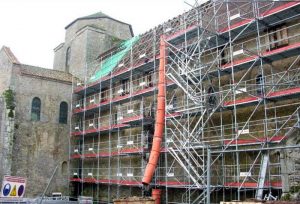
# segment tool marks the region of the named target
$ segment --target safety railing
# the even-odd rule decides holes
[[[78,99],[80,100],[76,100],[72,102],[72,104],[73,110],[79,110],[83,108],[84,108],[84,100],[82,99]]]
[[[288,70],[276,73],[263,77],[259,75],[255,78],[248,80],[243,81],[238,84],[226,85],[222,86],[222,90],[216,93],[215,93],[217,97],[224,98],[224,104],[225,106],[230,103],[235,101],[233,100],[235,99],[237,103],[240,99],[245,99],[250,96],[250,100],[256,100],[261,97],[263,97],[264,93],[266,94],[266,97],[271,97],[275,92],[282,91],[300,87],[300,68],[294,68]],[[289,95],[288,91],[285,95]]]
[[[252,183],[257,183],[259,179],[259,174],[261,166],[260,164],[248,165],[250,164],[239,164],[239,168],[237,165],[226,165],[222,166],[222,168],[219,166],[212,167],[223,171],[224,175],[224,178],[225,184],[219,183],[219,185],[230,185],[231,182],[237,183],[237,187],[241,184],[244,179],[244,185],[249,182]],[[269,167],[270,176],[269,174],[270,179],[268,180],[275,182],[281,182],[280,168],[280,164],[278,163],[270,163],[268,167]],[[237,174],[237,169],[239,169],[239,174]],[[249,163],[253,163],[251,162],[249,161]]]
[[[259,180],[259,173],[261,166],[260,164],[254,165],[251,169],[251,165],[245,165],[241,164],[240,167],[240,173],[239,177],[242,179],[245,177],[247,177],[245,181],[245,182],[249,181],[256,182]],[[280,164],[276,163],[271,163],[267,166],[269,167],[269,171],[272,172],[271,175],[269,175],[271,181],[281,181],[280,168]],[[233,174],[236,174],[236,168],[234,172],[234,168],[235,167],[225,166],[225,180],[228,182],[234,182],[238,181],[237,178],[238,176]]]
[[[106,168],[86,167],[78,169],[70,169],[71,178],[79,178],[83,180],[81,181],[100,183],[106,183],[130,185],[140,185],[144,170],[144,168],[140,167],[124,166],[120,166],[117,168],[114,167],[110,168]],[[169,168],[163,167],[159,167],[156,171],[157,176],[155,181],[156,185],[167,186],[176,186],[181,187],[192,185],[191,183],[184,173],[180,167],[173,167]],[[167,171],[167,177],[165,175]]]
[[[229,145],[247,145],[260,144],[264,142],[279,142],[285,138],[286,134],[290,129],[294,127],[298,120],[298,116],[294,115],[290,118],[291,115],[286,115],[288,116],[272,117],[267,119],[257,120],[253,120],[247,123],[248,124],[241,122],[236,124],[237,130],[235,128],[232,124],[224,124],[221,126],[207,127],[203,129],[204,135],[203,142],[213,146],[214,145],[220,145],[224,144]],[[274,136],[275,132],[277,134]],[[237,139],[237,134],[239,136]],[[290,120],[287,122],[285,121]]]
[[[267,12],[273,9],[278,8],[285,5],[289,5],[289,2],[266,2],[262,1],[256,2],[236,2],[233,4],[227,4],[222,1],[216,1],[212,2],[205,3],[187,12],[164,23],[165,31],[165,35],[171,36],[177,33],[183,35],[187,32],[193,27],[197,28],[199,26],[200,28],[208,30],[211,34],[229,30],[232,26],[237,25],[247,24],[254,20],[257,16],[263,18]]]
[[[83,182],[84,181],[88,181],[87,182],[91,181],[97,183],[102,183],[123,184],[141,184],[141,180],[143,175],[144,168],[138,167],[125,166],[121,166],[118,168],[97,168],[93,167],[89,168],[88,167],[79,169],[70,169],[71,173],[71,178],[81,178]],[[126,183],[126,181],[136,182],[134,183]]]
[[[272,74],[274,75],[269,75],[265,77],[265,88],[267,93],[271,91],[271,92],[275,92],[283,90],[285,90],[293,88],[300,87],[300,68],[295,68],[287,71],[276,73]],[[271,86],[274,84],[277,83],[275,87]]]
[[[146,119],[154,118],[155,111],[155,107],[153,103],[150,103],[150,105],[142,103],[143,102],[137,101],[132,102],[127,104],[123,104],[123,105],[119,107],[119,111],[118,120],[123,123],[127,121],[133,120]]]
[[[223,10],[222,8],[223,13],[221,13],[217,16],[216,21],[217,32],[218,31],[222,31],[230,26],[245,20],[249,19],[253,19],[255,16],[254,10],[254,6],[253,2],[239,2],[236,4],[228,4],[228,12],[226,12],[227,8],[225,3],[223,6]]]
[[[73,78],[72,82],[73,86],[73,91],[84,89],[85,85],[85,83],[81,80],[78,79],[74,77]]]
[[[254,100],[258,100],[258,98],[262,97],[264,93],[270,93],[266,97],[270,96],[274,93],[281,91],[300,87],[300,75],[299,68],[294,68],[276,73],[263,77],[259,75],[255,78],[247,80],[242,81],[236,84],[223,85],[220,90],[213,88],[207,87],[205,91],[202,92],[201,96],[205,105],[216,105],[219,101],[223,101],[225,106],[230,104],[234,102],[234,99],[238,103],[240,99],[245,99],[249,98],[250,102]],[[193,108],[193,104],[191,100],[183,93],[180,97],[174,96],[171,98],[167,99],[167,111],[172,112]],[[287,91],[286,95],[290,94]],[[247,103],[247,100],[242,102]]]
[[[174,63],[181,56],[185,54],[180,50],[170,49],[175,57],[172,61],[173,63],[169,65],[175,70],[179,69],[179,67],[184,68],[190,76],[202,74],[203,75],[207,72],[211,72],[218,71],[220,68],[223,69],[243,63],[249,61],[253,61],[260,56],[267,56],[277,52],[274,52],[274,50],[278,49],[278,52],[283,52],[286,50],[278,48],[283,48],[289,49],[289,45],[292,48],[300,42],[300,34],[296,31],[300,29],[300,24],[298,23],[288,26],[284,26],[281,28],[279,28],[274,31],[262,34],[258,37],[252,38],[251,37],[241,42],[233,42],[231,49],[228,44],[221,45],[217,48],[218,47],[209,48],[198,54],[194,56],[190,56],[190,58],[200,58],[200,62],[194,62],[193,60],[189,60],[181,65],[178,63]]]
[[[135,121],[142,121],[148,119],[153,119],[154,117],[155,108],[154,105],[150,105],[147,107],[141,107],[142,103],[137,103],[136,102],[137,106],[127,105],[122,106],[120,110],[110,114],[111,115],[102,115],[99,117],[92,118],[83,120],[83,122],[74,122],[72,127],[72,131],[76,132],[85,131],[85,134],[86,133],[105,130],[126,126],[126,124]]]
[[[203,127],[202,136],[199,140],[201,143],[212,146],[233,145],[251,145],[260,144],[264,142],[276,143],[281,141],[287,137],[287,133],[298,123],[299,119],[297,114],[288,114],[291,112],[297,107],[293,106],[288,112],[286,108],[286,111],[284,115],[270,116],[266,119],[251,120],[247,123],[243,122],[237,122],[235,125],[231,123],[227,123],[220,125],[216,125],[216,124],[212,127]],[[182,143],[186,144],[186,138],[182,136],[182,130],[177,128],[168,129],[166,138],[165,143],[167,147],[175,148],[175,146],[182,146]],[[190,137],[190,145],[199,146],[200,143],[193,143],[193,141]],[[283,109],[278,108],[278,112]],[[189,128],[193,128],[193,124],[192,126]],[[237,134],[239,136],[237,139]]]
[[[84,104],[87,109],[94,107],[96,105],[103,103],[107,103],[112,101],[117,100],[121,97],[127,95],[128,97],[142,95],[146,90],[152,91],[155,86],[156,86],[157,80],[156,73],[149,73],[143,76],[137,75],[136,75],[132,77],[133,81],[129,79],[120,83],[124,83],[123,84],[114,86],[112,88],[108,89],[103,89],[98,93],[91,95],[88,96],[84,99],[77,100],[73,102],[74,111],[77,110],[81,110],[84,108]]]
[[[94,157],[109,156],[126,154],[142,152],[147,146],[148,141],[147,138],[147,134],[138,134],[134,135],[119,135],[118,138],[114,137],[109,141],[97,142],[97,141],[90,143],[92,142],[85,142],[81,145],[75,145],[71,146],[71,155],[75,156],[78,155],[86,156],[90,155]]]
[[[290,2],[288,1],[257,1],[257,13],[259,17],[263,17],[267,14],[265,13],[273,9],[280,7],[280,6],[289,5]]]
[[[188,176],[184,170],[180,167],[175,165],[172,165],[168,167],[158,167],[156,171],[156,179],[158,182],[158,183],[171,186],[185,186],[192,185],[192,183],[189,179]]]
[[[83,131],[83,124],[81,122],[77,121],[78,122],[73,122],[72,125],[72,131],[80,132]]]

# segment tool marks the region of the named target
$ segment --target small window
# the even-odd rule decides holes
[[[66,53],[66,63],[65,61],[66,72],[69,72],[70,63],[71,53],[71,47],[68,47]]]
[[[256,78],[257,93],[258,95],[262,95],[263,93],[263,79],[262,75],[258,75]]]
[[[125,79],[121,81],[123,92],[122,91],[121,95],[125,95],[130,93],[130,86],[129,79]]]
[[[219,60],[220,66],[222,66],[228,63],[228,57],[226,53],[226,48],[225,50],[224,46],[221,46],[218,51],[219,53]]]
[[[173,108],[176,109],[178,104],[177,103],[177,96],[174,96],[172,102]]]
[[[34,121],[40,121],[41,105],[41,101],[38,97],[34,97],[36,98],[33,98],[32,102],[31,111],[31,120]]]
[[[145,75],[146,75],[145,80],[147,87],[152,87],[153,86],[153,82],[152,77],[153,72],[146,72]]]
[[[67,124],[68,114],[68,104],[65,102],[61,102],[59,112],[59,123],[62,124]]]

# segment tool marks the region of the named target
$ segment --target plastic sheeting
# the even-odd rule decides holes
[[[135,43],[139,38],[139,36],[136,36],[132,38],[121,43],[120,48],[121,50],[113,55],[103,60],[103,61],[100,66],[100,67],[95,73],[93,76],[91,76],[88,82],[90,83],[96,81],[102,77],[103,77],[109,74],[119,63],[122,59],[130,50]]]

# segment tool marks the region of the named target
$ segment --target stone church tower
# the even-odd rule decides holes
[[[65,27],[66,31],[65,38],[65,42],[57,46],[54,50],[55,54],[54,58],[54,62],[53,69],[70,73],[75,76],[80,77],[84,76],[85,67],[90,65],[100,54],[110,49],[113,45],[121,40],[125,40],[133,37],[133,33],[131,25],[122,22],[112,18],[101,12],[100,12],[84,17],[78,18]]]
[[[131,25],[119,21],[100,12],[95,14],[79,18],[75,20],[66,26],[65,42],[55,48],[54,69],[50,69],[22,64],[8,47],[4,46],[0,49],[0,187],[2,181],[3,175],[19,176],[27,178],[27,182],[26,197],[33,197],[41,195],[45,188],[56,166],[58,166],[58,169],[47,193],[48,195],[55,191],[61,192],[65,195],[69,194],[68,183],[68,168],[69,164],[68,160],[69,146],[72,85],[72,80],[73,76],[80,78],[85,70],[85,65],[91,63],[102,53],[111,48],[118,41],[130,38],[133,36]]]

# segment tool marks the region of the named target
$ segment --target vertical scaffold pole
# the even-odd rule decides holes
[[[208,147],[207,152],[207,187],[206,192],[207,190],[207,204],[210,204],[210,194],[211,188],[210,190],[211,180],[211,174],[210,170],[211,162],[211,152],[210,147]]]

